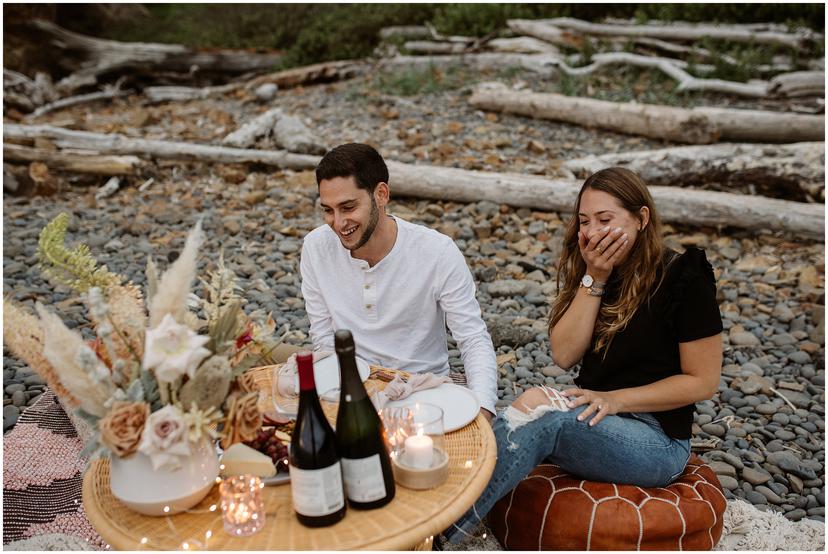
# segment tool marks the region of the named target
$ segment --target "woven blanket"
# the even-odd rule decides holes
[[[47,390],[36,403],[22,413],[15,427],[3,437],[3,544],[44,535],[66,535],[77,538],[95,548],[105,548],[105,543],[86,518],[81,501],[83,473],[85,462],[79,455],[84,446],[74,426],[53,393]]]

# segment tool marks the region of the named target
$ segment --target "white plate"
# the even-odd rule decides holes
[[[314,376],[316,388],[320,398],[331,401],[338,401],[339,397],[340,379],[340,373],[337,355],[333,354],[314,363]],[[366,381],[370,375],[370,367],[367,362],[359,358],[356,358],[358,372],[362,381]],[[298,375],[297,377],[296,388],[298,392]]]
[[[435,388],[418,391],[403,399],[389,402],[387,407],[399,407],[418,402],[434,404],[442,409],[444,413],[444,432],[450,432],[461,428],[474,420],[480,409],[480,404],[474,392],[463,386],[445,383]]]

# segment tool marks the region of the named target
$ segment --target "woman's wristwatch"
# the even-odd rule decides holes
[[[586,288],[589,295],[598,297],[603,296],[606,282],[602,282],[596,281],[590,274],[585,274],[581,280],[580,286]]]

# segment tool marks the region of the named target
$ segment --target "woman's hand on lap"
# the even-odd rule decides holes
[[[620,411],[620,407],[612,392],[605,392],[593,391],[585,389],[575,388],[562,391],[563,395],[569,398],[568,407],[573,408],[588,404],[588,406],[578,417],[579,422],[589,419],[589,426],[596,426],[602,419],[608,415],[614,415]]]

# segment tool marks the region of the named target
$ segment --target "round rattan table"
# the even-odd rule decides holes
[[[301,526],[292,510],[290,484],[265,487],[266,525],[261,532],[246,538],[231,537],[223,529],[217,485],[200,504],[184,513],[165,517],[144,516],[129,509],[112,495],[109,484],[109,460],[97,460],[89,466],[83,481],[83,505],[89,521],[114,550],[359,550],[401,550],[415,548],[456,521],[473,503],[485,487],[495,467],[496,451],[493,433],[487,421],[480,414],[470,425],[446,435],[446,445],[449,455],[449,477],[444,484],[429,490],[411,490],[398,485],[395,499],[383,508],[366,511],[349,509],[345,518],[333,526],[315,529]],[[270,371],[263,368],[254,375],[263,392],[270,390]],[[385,384],[370,379],[366,383],[369,387],[382,388]]]

